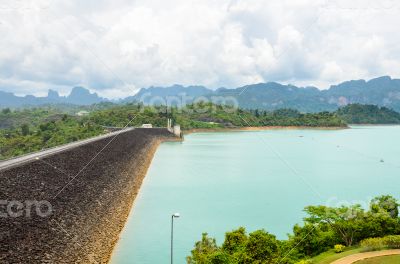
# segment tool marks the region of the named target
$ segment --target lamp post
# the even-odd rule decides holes
[[[171,264],[173,264],[173,232],[174,222],[174,218],[179,218],[180,216],[180,214],[178,213],[176,213],[172,215],[171,218]]]

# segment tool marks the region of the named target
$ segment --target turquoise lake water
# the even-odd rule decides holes
[[[182,216],[175,221],[174,244],[174,263],[185,263],[185,256],[189,255],[194,243],[200,239],[202,232],[207,232],[221,243],[225,232],[243,225],[249,231],[263,228],[284,240],[295,223],[301,223],[304,215],[302,210],[305,206],[319,204],[337,206],[344,204],[359,203],[365,207],[375,195],[390,194],[400,199],[400,126],[358,126],[351,129],[339,130],[278,130],[247,132],[209,133],[199,133],[187,135],[184,142],[163,143],[157,151],[112,258],[111,264],[148,264],[169,263],[170,251],[170,235],[171,213],[179,212]]]

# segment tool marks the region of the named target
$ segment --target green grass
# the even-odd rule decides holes
[[[358,247],[353,247],[349,248],[345,251],[341,253],[335,253],[333,249],[329,251],[323,253],[313,258],[312,259],[312,263],[315,264],[328,264],[336,260],[344,257],[362,252],[362,249]]]
[[[377,257],[368,259],[356,262],[356,264],[396,264],[400,263],[400,255],[393,255],[395,256],[391,256]]]

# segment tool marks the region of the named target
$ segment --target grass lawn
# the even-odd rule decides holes
[[[336,260],[344,257],[362,252],[361,248],[355,247],[351,247],[353,248],[348,248],[345,252],[339,253],[335,253],[334,250],[331,250],[323,253],[313,258],[312,259],[312,263],[315,264],[328,264]]]
[[[400,255],[393,255],[395,256],[391,256],[377,257],[368,259],[356,262],[355,264],[396,264],[400,263]]]

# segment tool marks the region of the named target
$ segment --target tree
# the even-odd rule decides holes
[[[329,224],[331,227],[342,240],[346,246],[352,246],[355,241],[356,236],[362,229],[365,213],[360,205],[355,205],[348,207],[344,206],[337,208],[330,207],[324,206],[309,206],[305,208],[305,212],[309,214],[309,216],[304,219],[307,223],[316,224]]]
[[[25,124],[24,123],[21,127],[21,132],[23,136],[25,136],[29,135],[30,132],[29,125]]]
[[[248,242],[245,245],[245,253],[244,258],[242,263],[257,263],[261,264],[268,263],[275,263],[279,257],[278,246],[278,242],[275,236],[269,233],[264,230],[258,230],[249,234]]]
[[[270,234],[264,230],[258,230],[247,235],[244,228],[242,227],[226,233],[225,240],[222,247],[218,247],[215,242],[215,239],[209,238],[205,232],[202,236],[202,241],[196,242],[195,247],[191,252],[191,256],[187,256],[187,264],[231,264],[235,263],[248,264],[264,264],[277,263],[279,256],[280,243],[274,235]]]
[[[233,254],[239,251],[243,251],[244,250],[244,246],[248,239],[247,235],[246,234],[245,228],[241,227],[236,230],[234,230],[225,234],[225,240],[222,246],[223,250],[230,254]]]
[[[332,248],[334,245],[339,243],[339,240],[335,233],[328,224],[313,224],[307,223],[303,226],[295,225],[293,229],[293,234],[289,238],[290,248],[294,248],[297,252],[298,256],[302,258],[317,255]]]
[[[208,233],[204,233],[203,232],[201,241],[196,242],[195,244],[195,248],[191,251],[191,255],[186,258],[188,264],[209,264],[210,256],[212,256],[216,257],[214,254],[218,252],[219,248],[216,244],[216,240],[213,238],[208,237]]]
[[[2,111],[3,114],[7,114],[11,113],[11,112],[10,108],[4,108]]]
[[[215,251],[208,256],[206,264],[232,264],[237,263],[232,260],[232,258],[226,252],[220,251]]]
[[[359,234],[359,240],[372,237],[380,237],[388,235],[395,235],[400,234],[400,224],[398,218],[392,218],[390,214],[386,211],[378,213],[374,213],[370,211],[371,212],[367,212],[363,223],[363,227]]]
[[[375,214],[388,212],[391,217],[395,219],[398,218],[399,214],[399,204],[397,200],[393,197],[388,195],[382,195],[384,196],[380,196],[373,199],[370,204],[370,208],[371,212]]]
[[[273,115],[279,117],[294,118],[298,118],[302,115],[301,114],[298,110],[292,109],[280,109],[273,111]]]

